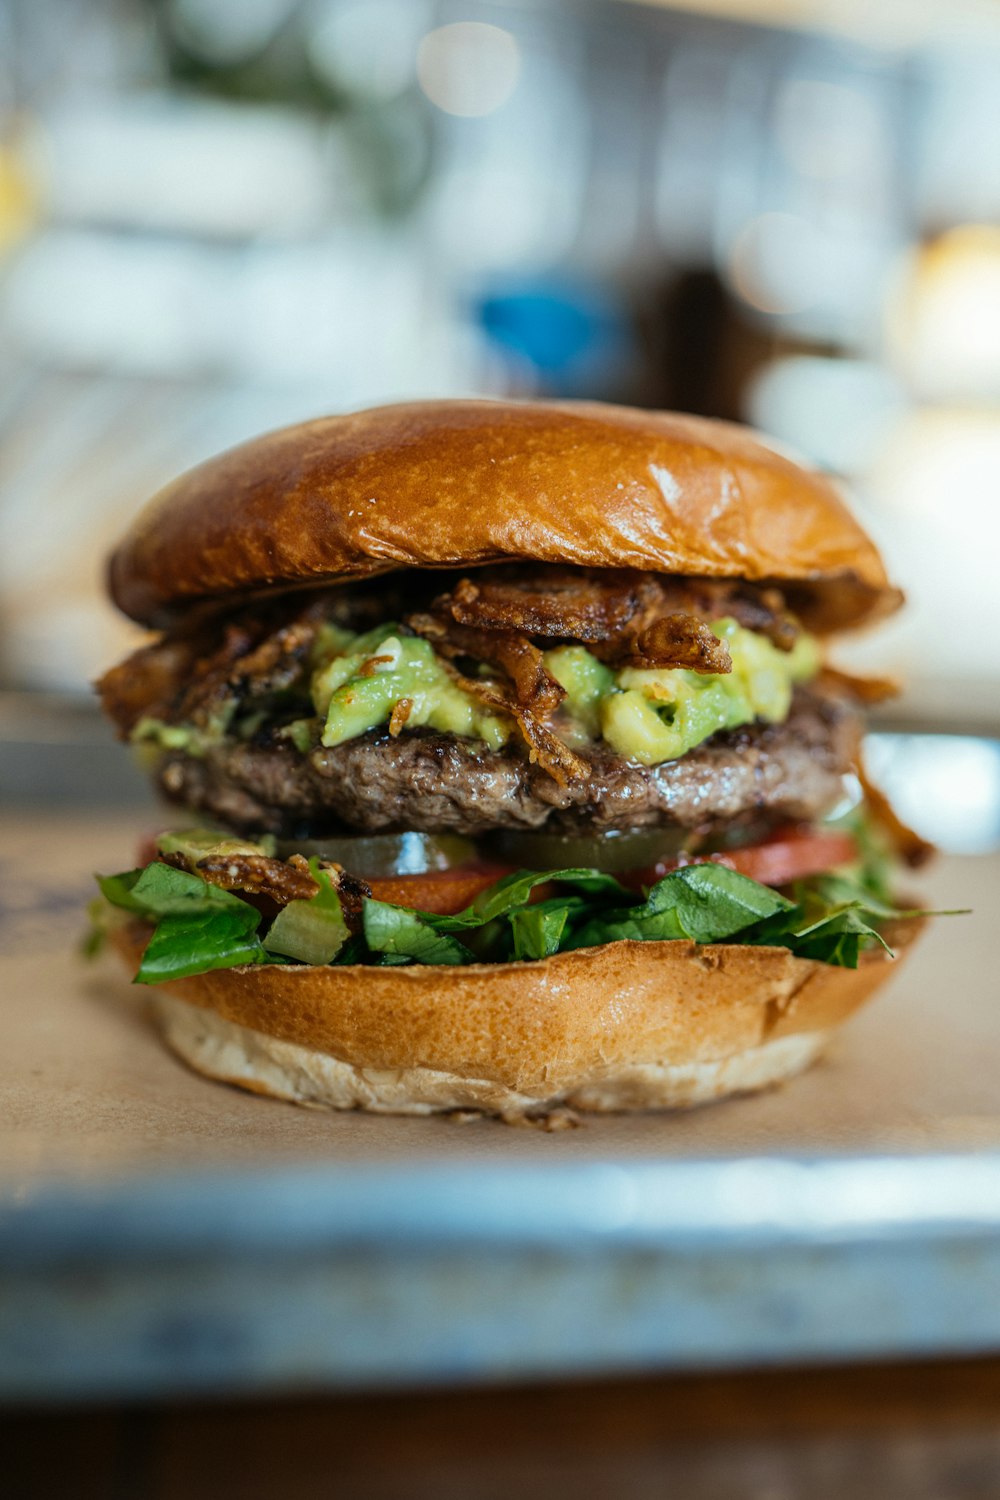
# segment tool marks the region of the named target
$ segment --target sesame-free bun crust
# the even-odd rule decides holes
[[[540,962],[445,968],[419,965],[387,968],[269,966],[213,971],[158,987],[153,1004],[167,1040],[192,1066],[211,1077],[303,1104],[413,1114],[471,1108],[511,1118],[567,1107],[598,1111],[681,1107],[767,1086],[800,1071],[820,1053],[833,1031],[897,969],[921,924],[906,920],[886,933],[898,956],[892,961],[879,949],[864,953],[857,971],[793,957],[785,948],[626,941],[559,955]],[[149,930],[137,924],[120,929],[114,941],[134,971]]]
[[[879,555],[827,479],[792,462],[739,426],[686,416],[589,403],[519,404],[495,401],[446,401],[404,404],[317,420],[261,436],[202,464],[167,486],[140,514],[110,560],[111,595],[123,611],[146,625],[168,625],[198,605],[228,601],[254,592],[363,578],[402,568],[463,568],[507,561],[532,561],[796,584],[794,603],[809,625],[823,632],[853,626],[889,613],[902,598],[888,583]]]

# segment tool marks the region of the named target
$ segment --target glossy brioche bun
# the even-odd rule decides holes
[[[110,560],[109,587],[121,610],[147,625],[166,626],[197,605],[269,590],[366,577],[401,568],[461,568],[505,561],[531,561],[794,584],[793,605],[811,628],[826,632],[876,619],[898,606],[902,596],[889,585],[878,553],[827,479],[792,462],[738,426],[691,417],[589,403],[523,404],[495,401],[445,401],[403,404],[317,420],[262,436],[202,464],[167,486],[140,514]]]
[[[411,1114],[472,1108],[514,1119],[567,1106],[588,1112],[682,1107],[765,1087],[803,1070],[821,1051],[834,1030],[894,972],[921,925],[912,919],[896,923],[886,937],[900,955],[893,961],[880,949],[865,952],[856,971],[797,958],[784,948],[624,941],[529,962],[449,968],[419,965],[387,968],[269,966],[214,971],[163,985],[155,994],[154,1009],[169,1044],[200,1073],[255,1091],[309,1105]],[[114,941],[134,972],[150,929],[134,923],[119,930]]]

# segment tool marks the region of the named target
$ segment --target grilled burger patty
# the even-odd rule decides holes
[[[839,797],[842,777],[855,762],[861,731],[860,717],[845,699],[802,686],[796,690],[788,720],[779,724],[758,723],[714,735],[680,758],[649,767],[625,760],[600,743],[580,752],[591,768],[588,776],[560,786],[514,744],[493,752],[478,742],[423,731],[393,737],[379,730],[304,757],[285,740],[225,741],[197,759],[183,753],[168,753],[159,767],[159,783],[169,799],[204,812],[241,831],[300,836],[344,828],[371,831],[407,829],[477,835],[498,829],[542,829],[553,832],[580,833],[662,826],[712,832],[751,814],[765,813],[779,820],[809,820],[825,812]]]

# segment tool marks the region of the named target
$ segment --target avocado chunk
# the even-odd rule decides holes
[[[622,755],[647,766],[681,756],[719,730],[738,727],[758,719],[781,723],[788,715],[794,684],[814,676],[820,662],[818,643],[811,637],[802,633],[791,652],[783,652],[767,638],[745,628],[729,617],[711,623],[714,635],[728,643],[733,665],[730,674],[708,675],[682,669],[626,668],[616,673],[614,690],[600,700],[601,731],[605,740]]]
[[[508,738],[511,726],[500,717],[490,713],[454,683],[427,640],[388,634],[360,654],[355,648],[346,656],[334,658],[321,672],[322,686],[314,685],[314,700],[330,689],[321,744],[331,748],[390,721],[398,707],[402,711],[405,728],[426,726],[445,733],[482,739],[492,748],[499,748]]]
[[[613,689],[615,682],[614,672],[582,646],[563,646],[543,653],[543,663],[549,672],[566,692],[564,709],[580,722],[590,738],[597,738],[600,733],[600,702]]]
[[[164,856],[179,856],[190,870],[194,870],[200,861],[208,858],[221,859],[237,855],[262,856],[273,856],[275,851],[275,840],[271,835],[265,835],[258,841],[253,842],[226,835],[214,830],[199,829],[160,833],[156,840],[157,853]]]

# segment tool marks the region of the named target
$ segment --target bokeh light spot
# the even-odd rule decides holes
[[[417,72],[420,86],[431,102],[448,114],[467,117],[485,116],[500,108],[511,96],[518,82],[521,58],[517,41],[509,32],[493,25],[476,22],[459,22],[436,28],[422,39],[417,52]]]

